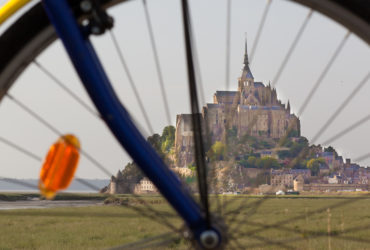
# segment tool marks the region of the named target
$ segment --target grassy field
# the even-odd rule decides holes
[[[105,200],[107,196],[107,195],[102,194],[88,193],[60,193],[56,195],[55,200]],[[40,198],[40,194],[38,193],[0,193],[0,201],[21,201],[28,200],[34,198]]]
[[[216,198],[212,198],[213,210],[218,211],[222,214],[229,226],[228,230],[231,236],[230,247],[246,249],[282,249],[286,248],[303,249],[370,249],[370,201],[369,196],[307,196],[261,197],[237,195],[239,196],[222,196],[217,203]],[[166,220],[178,228],[183,225],[174,212],[161,197],[151,196],[142,196],[140,201],[130,196],[121,196],[109,199],[110,205],[72,208],[33,209],[5,210],[0,211],[0,249],[102,249],[156,236],[171,231],[165,224]],[[166,249],[188,249],[189,245],[183,239],[172,239]],[[151,220],[135,211],[146,209],[147,203],[157,212]]]

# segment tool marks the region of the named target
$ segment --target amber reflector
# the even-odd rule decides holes
[[[68,134],[59,138],[59,140],[51,146],[44,162],[40,173],[39,188],[42,196],[48,199],[53,199],[57,191],[67,188],[71,182],[78,165],[80,144],[77,138],[73,135]]]

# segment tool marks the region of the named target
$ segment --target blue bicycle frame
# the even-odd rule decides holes
[[[147,176],[155,185],[184,220],[192,231],[196,239],[199,239],[201,233],[208,229],[204,215],[200,207],[183,187],[179,179],[164,163],[155,151],[141,134],[130,118],[129,114],[119,101],[101,64],[89,40],[88,36],[83,33],[81,28],[74,17],[67,0],[43,0],[43,4],[51,22],[54,26],[65,47],[76,70],[84,86],[107,125],[120,143]]]

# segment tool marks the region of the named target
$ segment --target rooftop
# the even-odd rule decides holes
[[[216,91],[216,94],[214,95],[219,96],[234,96],[239,92],[235,91]]]

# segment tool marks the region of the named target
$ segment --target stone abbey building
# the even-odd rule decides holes
[[[213,103],[209,103],[204,106],[202,110],[202,116],[204,124],[208,126],[208,132],[211,136],[212,142],[221,141],[227,129],[236,129],[238,138],[247,134],[256,137],[267,137],[277,139],[283,137],[287,132],[289,128],[300,134],[300,122],[296,115],[290,113],[290,104],[284,105],[277,97],[276,89],[272,88],[269,83],[267,87],[261,82],[255,82],[253,75],[250,69],[247,50],[247,43],[245,43],[244,65],[241,76],[238,80],[238,87],[237,91],[216,91],[213,97]],[[178,162],[177,166],[182,167],[186,166],[193,161],[193,134],[190,114],[181,114],[176,116],[176,126],[175,145]]]

